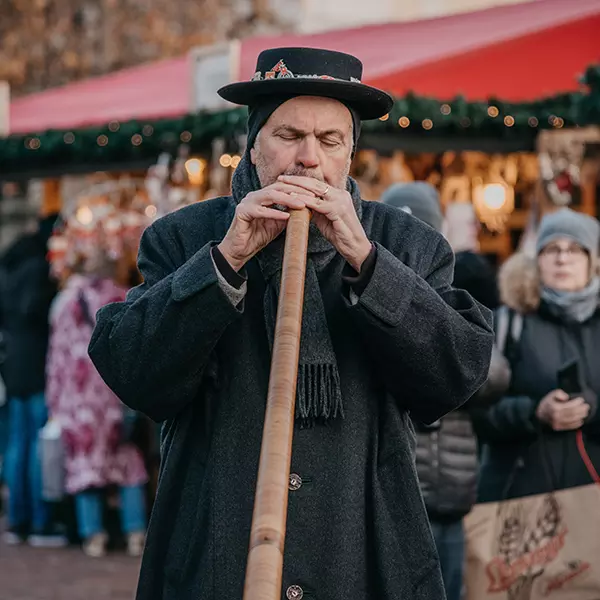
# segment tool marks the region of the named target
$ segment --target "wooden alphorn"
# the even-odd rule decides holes
[[[287,226],[279,297],[275,330],[266,410],[259,465],[243,599],[248,600],[280,600],[282,592],[282,575],[288,499],[288,492],[291,458],[298,370],[310,213],[309,209],[291,210]]]

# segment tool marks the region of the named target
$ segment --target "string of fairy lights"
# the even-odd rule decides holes
[[[4,173],[27,173],[42,169],[67,172],[74,168],[85,169],[92,165],[96,169],[142,162],[151,163],[163,151],[175,152],[179,144],[187,144],[194,155],[213,156],[213,141],[220,139],[226,140],[226,147],[219,152],[219,164],[225,168],[235,168],[239,162],[240,145],[238,141],[246,127],[247,111],[243,107],[217,113],[200,113],[149,122],[129,121],[112,121],[100,127],[71,130],[53,130],[31,135],[13,135],[0,139],[0,170]],[[394,135],[402,131],[413,135],[432,136],[450,139],[459,137],[500,139],[519,138],[531,141],[540,130],[600,124],[600,65],[591,65],[581,79],[582,88],[578,91],[524,103],[509,103],[492,99],[481,102],[471,102],[459,97],[447,102],[411,94],[397,99],[390,113],[375,121],[363,123],[363,132]]]
[[[144,139],[153,136],[155,128],[152,124],[147,124],[142,127],[142,132],[133,134],[130,139],[131,146],[138,147],[144,143]],[[38,136],[26,136],[22,141],[27,150],[36,151],[42,147],[42,139]],[[220,159],[221,167],[236,167],[241,157],[224,153]],[[559,129],[565,126],[565,119],[553,114],[548,117],[548,124],[555,129]],[[76,132],[68,131],[63,134],[63,141],[66,146],[76,143]],[[103,148],[109,145],[110,139],[107,134],[102,133],[97,136],[95,141],[98,146]],[[398,126],[403,129],[409,128],[413,122],[408,116],[404,115],[397,119]],[[430,118],[425,118],[420,121],[421,128],[427,132],[434,128],[434,121]],[[498,107],[492,105],[487,108],[487,114],[492,120],[501,116]],[[182,131],[179,135],[179,140],[183,143],[190,143],[194,135],[189,131]],[[516,120],[511,114],[503,115],[503,123],[508,128],[515,126]],[[108,124],[108,130],[112,133],[118,133],[121,127],[120,122],[114,121]],[[530,116],[527,120],[528,127],[538,128],[540,124],[538,117]],[[453,112],[450,104],[442,104],[440,108],[440,114],[447,116]],[[460,125],[465,128],[471,127],[472,123],[470,117],[461,117]],[[385,122],[390,119],[390,113],[380,117],[379,121]]]
[[[562,117],[555,115],[548,116],[548,123],[551,127],[559,129],[565,126],[565,121]],[[404,115],[397,120],[398,125],[404,129],[411,127],[411,120],[408,116]],[[500,111],[498,107],[491,105],[487,108],[487,113],[490,118],[494,119],[500,116]],[[434,125],[434,121],[430,118],[424,118],[420,123],[422,128],[427,131],[433,129]],[[508,114],[503,117],[503,122],[506,127],[513,127],[516,123],[515,119],[512,115]],[[527,121],[529,127],[533,128],[537,128],[540,123],[539,119],[535,116],[530,116]],[[452,113],[452,107],[448,104],[441,104],[440,111],[441,114],[447,116]],[[470,117],[462,117],[460,121],[461,126],[465,128],[470,127],[472,123]],[[389,113],[379,118],[379,120],[385,122],[390,119]]]
[[[131,146],[138,147],[143,144],[145,138],[151,137],[154,133],[154,126],[150,124],[145,124],[142,129],[142,133],[136,133],[131,136],[130,140]],[[34,151],[39,150],[42,146],[42,141],[40,136],[24,136],[23,143],[26,149]],[[65,145],[70,146],[76,142],[76,132],[70,131],[66,131],[62,137]],[[97,136],[95,141],[98,146],[103,148],[109,145],[110,137],[103,133]],[[179,135],[179,140],[183,143],[190,143],[193,137],[192,133],[188,131],[182,131]],[[117,121],[113,121],[108,124],[108,128],[111,133],[118,133],[122,125]]]
[[[141,147],[146,138],[153,135],[155,128],[151,125],[145,125],[142,134],[136,133],[130,137],[130,142],[133,147]],[[242,158],[236,154],[223,153],[218,162],[225,168],[231,167],[235,169]],[[42,149],[42,139],[38,136],[26,136],[23,141],[24,147],[30,151],[36,151]],[[559,129],[565,127],[565,121],[561,116],[551,115],[548,119],[548,123],[552,128]],[[110,140],[109,136],[103,133],[98,135],[95,140],[98,147],[103,148],[109,146]],[[76,132],[69,131],[63,134],[63,141],[66,146],[73,145],[76,141]],[[396,122],[401,129],[409,129],[413,123],[408,116],[401,116]],[[430,118],[426,118],[419,121],[423,131],[431,131],[434,127],[434,121]],[[188,131],[182,131],[179,136],[180,142],[189,144],[193,138],[193,134]],[[515,126],[515,118],[511,115],[504,115],[503,120],[504,126],[508,128]],[[539,127],[539,118],[532,116],[527,119],[528,126],[534,129]],[[500,115],[498,108],[491,105],[488,109],[488,113],[491,118],[496,118]],[[471,119],[463,117],[460,122],[462,127],[467,128],[471,126]],[[109,125],[110,132],[117,133],[120,127],[119,123],[114,122]],[[442,106],[441,114],[450,115],[451,108],[447,104]],[[388,113],[378,120],[385,122],[391,118]]]

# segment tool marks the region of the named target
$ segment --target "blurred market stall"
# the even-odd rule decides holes
[[[153,164],[150,180],[157,174],[172,180],[176,205],[228,192],[230,179],[245,145],[245,110],[215,102],[217,87],[230,81],[251,78],[256,54],[266,47],[302,45],[353,52],[364,60],[366,81],[393,93],[397,100],[391,113],[377,122],[366,123],[353,170],[367,199],[377,199],[385,187],[397,180],[427,180],[439,187],[444,204],[472,202],[482,224],[481,249],[501,261],[509,255],[530,220],[531,212],[547,194],[547,186],[541,184],[535,141],[540,132],[600,124],[600,67],[592,65],[600,61],[600,4],[595,0],[540,0],[452,16],[411,22],[374,25],[303,36],[292,35],[251,38],[214,47],[200,48],[183,57],[138,67],[16,99],[10,105],[10,136],[0,139],[0,180],[21,180],[35,178],[80,180],[74,188],[87,188],[98,181],[146,177],[146,170]],[[67,206],[80,202],[61,185],[61,203]],[[595,195],[585,195],[584,210],[597,215]],[[573,206],[580,206],[580,194],[573,194]],[[147,210],[161,212],[149,199]]]

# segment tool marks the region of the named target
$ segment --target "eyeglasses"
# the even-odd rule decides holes
[[[548,257],[557,258],[563,253],[570,258],[579,258],[587,255],[587,251],[582,247],[576,244],[574,244],[564,248],[557,245],[551,245],[547,246],[542,250],[541,254]]]

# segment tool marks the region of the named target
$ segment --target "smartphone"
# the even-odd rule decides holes
[[[576,358],[562,366],[558,371],[557,376],[558,388],[572,396],[582,392],[582,387],[580,379],[579,362]]]

